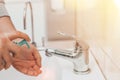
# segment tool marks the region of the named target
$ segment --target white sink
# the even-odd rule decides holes
[[[41,52],[42,60],[42,72],[43,70],[42,74],[41,74],[37,77],[33,77],[25,75],[17,71],[12,67],[7,70],[4,70],[0,71],[0,80],[104,80],[104,79],[94,59],[90,53],[90,62],[89,66],[91,70],[91,72],[90,73],[85,75],[75,74],[73,71],[73,63],[69,61],[53,56],[51,57],[46,57],[44,52]]]

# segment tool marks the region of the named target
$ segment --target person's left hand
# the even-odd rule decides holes
[[[29,49],[26,45],[20,46],[18,46],[19,50],[19,53],[13,55],[12,62],[13,60],[12,64],[15,69],[27,75],[34,76],[36,76],[40,74],[41,72],[40,67],[41,69],[41,58],[39,53],[35,47],[31,44],[30,45],[29,43],[30,47]]]

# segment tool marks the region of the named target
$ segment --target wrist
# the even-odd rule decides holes
[[[16,31],[16,30],[10,18],[11,17],[5,16],[1,18],[0,19],[0,32],[9,32]]]

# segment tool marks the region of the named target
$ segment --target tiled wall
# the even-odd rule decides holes
[[[116,53],[115,52],[114,50],[113,52],[113,46],[109,46],[104,43],[103,45],[103,41],[93,41],[95,42],[90,42],[91,49],[93,52],[94,57],[95,55],[97,62],[98,60],[98,65],[99,65],[102,71],[105,76],[106,80],[120,80],[120,76],[119,78],[120,74],[120,63],[119,65],[120,60],[119,57],[118,59],[119,55],[116,57],[114,57]],[[119,52],[118,50],[117,53]]]
[[[89,42],[94,55],[95,55],[96,58],[107,80],[120,80],[120,45],[120,26],[120,1],[118,0],[90,0],[90,4],[86,2],[88,2],[88,0],[78,0],[78,18],[77,22],[78,27],[77,31],[78,35],[79,36],[84,39],[89,41],[91,42]],[[90,6],[86,5],[89,4]]]

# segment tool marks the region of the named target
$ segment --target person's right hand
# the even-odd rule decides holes
[[[6,34],[1,32],[0,35],[0,70],[9,68],[12,62],[10,53],[15,52],[19,51],[18,50],[16,45],[13,45],[15,44],[11,41],[17,38],[22,38],[27,40],[28,42],[30,40],[28,36],[25,34],[21,32],[17,31],[13,31],[12,33],[8,33]],[[14,48],[11,48],[12,47]]]
[[[37,76],[43,71],[40,70],[41,66],[41,57],[38,50],[37,50],[35,46],[29,43],[28,43],[30,47],[29,48],[25,45],[19,46],[18,45],[19,53],[18,52],[14,52],[17,54],[14,54],[14,56],[12,58],[13,63],[12,64],[13,67],[20,72],[21,72],[27,75],[32,76]]]

